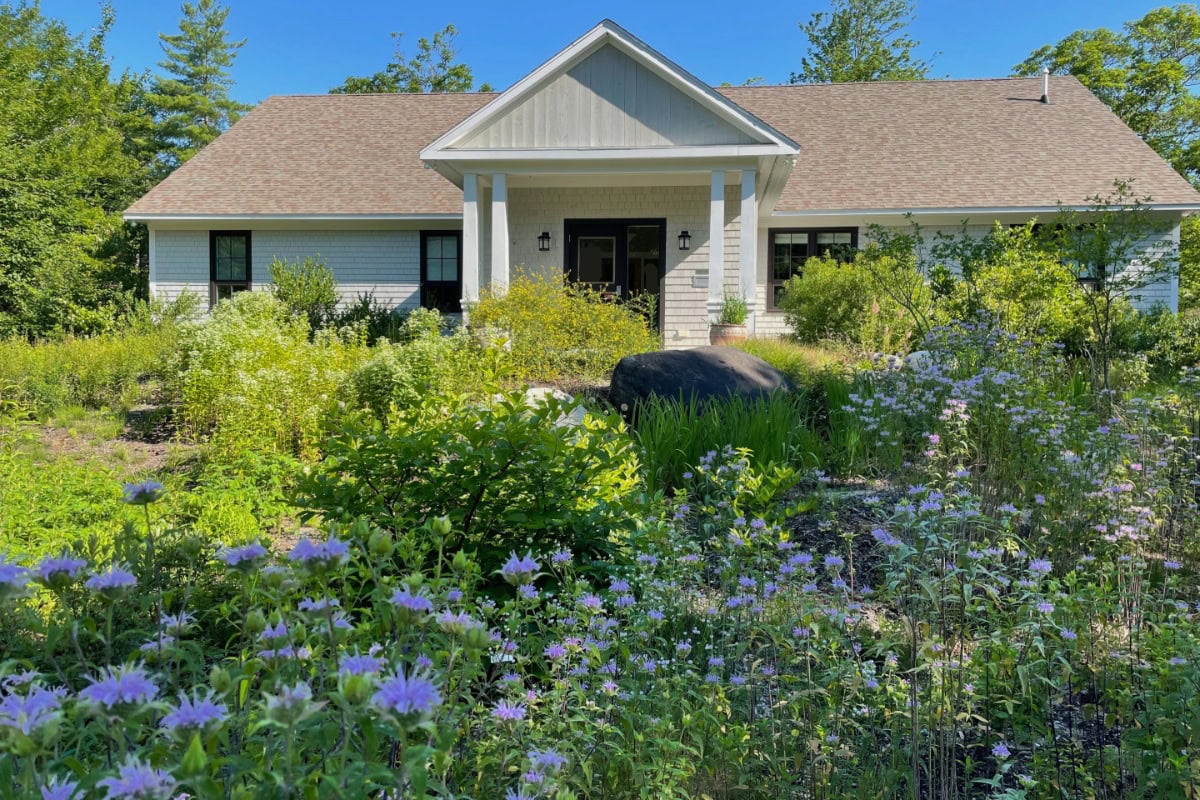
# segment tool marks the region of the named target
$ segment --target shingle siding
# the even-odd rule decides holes
[[[420,232],[415,230],[375,231],[288,230],[251,230],[252,282],[256,288],[270,284],[269,265],[274,258],[292,260],[319,255],[331,269],[338,282],[343,303],[353,303],[360,294],[371,292],[381,305],[410,309],[419,305],[419,262]],[[155,242],[153,295],[172,301],[187,288],[207,299],[209,288],[209,231],[155,229]]]

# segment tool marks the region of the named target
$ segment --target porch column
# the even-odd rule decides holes
[[[756,324],[757,306],[757,232],[756,169],[744,169],[741,176],[740,248],[739,246],[740,288],[741,294],[747,305],[749,328],[752,333]]]
[[[502,291],[507,288],[509,281],[510,259],[510,241],[507,212],[506,174],[495,174],[492,179],[491,234],[491,283],[498,289]]]
[[[477,174],[467,172],[464,176],[463,187],[463,246],[462,269],[462,302],[465,314],[469,305],[479,299],[479,228],[478,185]]]
[[[714,170],[711,174],[709,235],[708,290],[707,308],[714,321],[719,317],[725,298],[724,275],[724,206],[725,174],[723,170]]]

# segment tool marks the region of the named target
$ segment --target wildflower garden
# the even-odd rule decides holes
[[[860,322],[874,331],[811,344],[753,341],[745,345],[794,377],[795,394],[695,407],[661,401],[624,420],[594,392],[528,402],[522,386],[545,375],[582,381],[646,346],[644,320],[558,285],[522,286],[509,297],[488,298],[482,313],[522,341],[511,349],[417,314],[385,331],[370,318],[318,320],[304,299],[249,292],[222,303],[205,323],[159,308],[126,331],[91,340],[0,344],[0,481],[0,794],[40,798],[936,798],[1200,798],[1200,511],[1200,372],[1132,350],[1110,353],[1116,368],[1098,379],[1086,346],[1021,330],[993,313],[950,314],[904,333],[920,360],[876,359],[861,340],[891,326],[868,308]],[[543,353],[520,331],[563,306],[595,319],[608,344],[573,367],[560,361],[567,344]],[[177,449],[148,467],[113,456],[112,442],[134,436],[149,404]],[[45,438],[63,429],[108,442],[105,459],[54,450]],[[1129,324],[1163,325],[1151,314]]]

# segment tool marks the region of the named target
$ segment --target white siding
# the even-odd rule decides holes
[[[290,260],[319,255],[333,271],[345,303],[354,302],[361,293],[372,292],[380,304],[411,309],[419,303],[419,230],[348,231],[322,230],[251,230],[252,282],[256,288],[270,283],[269,265],[274,258]],[[209,232],[205,230],[156,230],[152,294],[172,301],[186,288],[207,297],[209,290]]]
[[[757,141],[724,120],[632,58],[611,45],[605,45],[512,108],[488,126],[455,146],[460,149],[505,148],[637,147],[684,145],[752,144]]]

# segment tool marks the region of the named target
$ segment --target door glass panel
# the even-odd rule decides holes
[[[637,225],[628,227],[627,252],[629,275],[629,291],[634,294],[648,293],[658,294],[660,290],[661,270],[661,225]]]
[[[615,268],[616,238],[609,236],[580,236],[578,242],[578,278],[580,282],[591,284],[610,284],[614,283]]]

